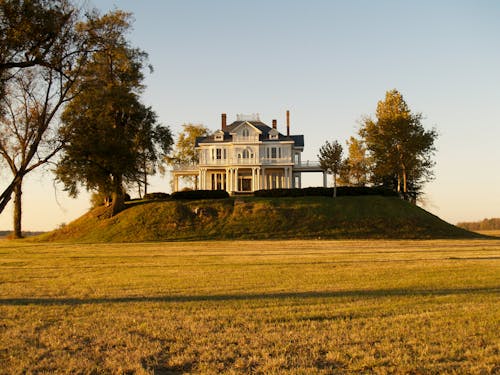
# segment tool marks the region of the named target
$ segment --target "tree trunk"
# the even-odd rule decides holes
[[[334,172],[333,177],[334,187],[333,194],[333,198],[336,198],[337,194],[337,188],[336,179],[336,175]]]
[[[11,182],[4,190],[0,196],[0,214],[1,214],[10,200],[17,184],[22,180],[24,176],[24,172],[18,171],[14,177]]]
[[[407,188],[407,175],[405,166],[403,164],[403,191],[406,195],[407,191],[408,193]]]
[[[124,196],[124,194],[122,184],[122,177],[121,175],[119,176],[113,176],[113,184],[112,201],[111,206],[112,216],[114,216],[125,209]]]
[[[14,200],[13,223],[13,229],[12,238],[23,238],[22,233],[22,228],[21,224],[22,218],[22,180],[17,184],[15,185],[14,190]]]

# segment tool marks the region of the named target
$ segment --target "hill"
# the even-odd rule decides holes
[[[400,239],[469,238],[481,236],[449,224],[426,211],[398,198],[375,196],[360,196],[331,198],[325,197],[276,198],[257,198],[251,197],[196,201],[174,201],[146,202],[131,204],[126,210],[111,218],[104,207],[96,208],[62,228],[38,237],[39,241],[121,242],[226,239],[318,239],[367,239],[371,238]]]

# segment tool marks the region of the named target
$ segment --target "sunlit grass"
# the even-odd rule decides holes
[[[498,373],[500,360],[500,241],[494,240],[444,241],[261,241],[71,245],[1,241],[0,249],[0,373],[58,372],[97,373],[291,373],[295,374],[366,373]]]

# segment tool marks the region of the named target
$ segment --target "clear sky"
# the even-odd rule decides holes
[[[287,108],[291,111],[291,133],[305,135],[304,160],[314,160],[323,141],[336,139],[343,143],[357,132],[362,115],[373,115],[378,101],[391,89],[399,90],[412,110],[425,114],[424,126],[438,129],[435,180],[425,186],[425,208],[449,222],[468,221],[500,216],[500,2],[494,0],[412,1],[354,0],[350,1],[236,0],[170,0],[95,0],[93,4],[104,12],[115,7],[134,13],[135,22],[130,37],[133,44],[148,52],[155,72],[147,77],[144,101],[156,110],[161,122],[177,133],[183,123],[201,123],[214,130],[220,126],[220,114],[226,112],[230,123],[240,113],[259,113],[263,121],[269,124],[275,117],[282,131]],[[69,199],[60,187],[54,185],[51,173],[47,171],[28,177],[24,191],[24,230],[48,230],[76,218],[89,208],[88,194],[82,194],[77,200]],[[150,191],[169,191],[169,177],[155,178]],[[11,209],[0,214],[0,229],[11,229]],[[319,185],[322,179],[309,179],[310,184]],[[0,177],[4,182],[8,172],[1,172]]]

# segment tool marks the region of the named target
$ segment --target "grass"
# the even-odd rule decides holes
[[[92,211],[63,228],[39,237],[42,241],[95,242],[119,242],[212,240],[233,239],[314,239],[320,238],[341,239],[384,238],[428,239],[433,238],[472,238],[481,236],[453,226],[424,210],[398,198],[375,196],[360,196],[358,197],[339,197],[335,199],[328,197],[258,198],[253,197],[198,201],[172,201],[141,203],[133,205],[113,218],[108,218],[102,207]]]
[[[0,373],[134,373],[143,374],[218,373],[301,374],[364,373],[407,373],[492,374],[500,372],[500,240],[442,240],[438,241],[264,241],[110,244],[40,244],[21,241],[0,241]]]

